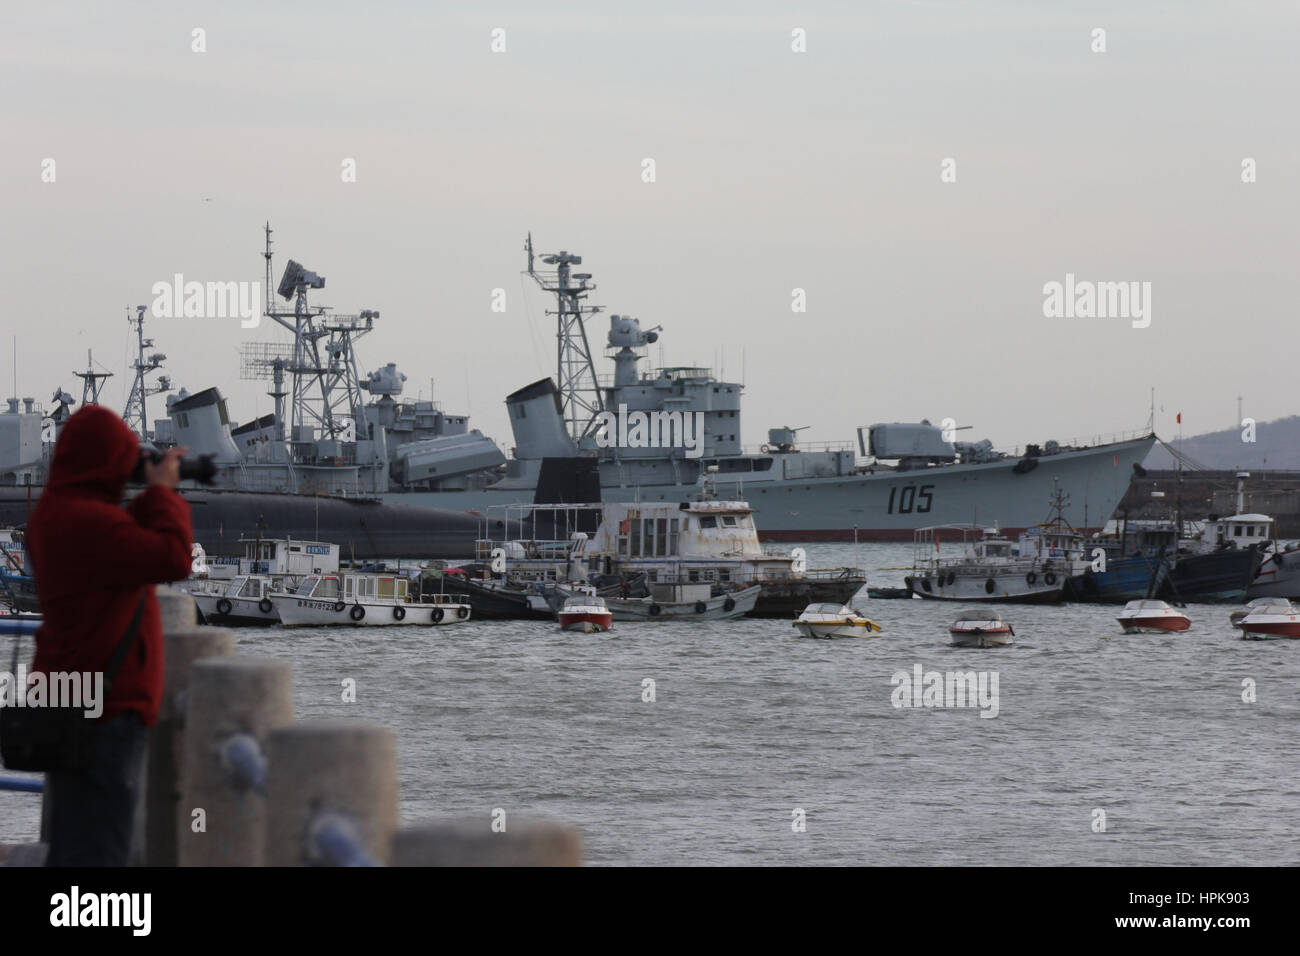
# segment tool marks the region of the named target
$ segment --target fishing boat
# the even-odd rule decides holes
[[[1185,631],[1190,628],[1191,623],[1188,617],[1165,602],[1158,600],[1135,600],[1127,603],[1117,618],[1125,633],[1152,633]]]
[[[276,593],[269,596],[284,627],[341,625],[364,626],[421,625],[449,625],[469,621],[471,614],[471,606],[456,596],[443,594],[422,595],[418,601],[411,601],[406,577],[396,574],[364,572],[342,572],[331,574],[306,576],[295,593]]]
[[[294,539],[242,538],[245,555],[237,557],[210,557],[197,545],[195,553],[196,572],[175,587],[193,597],[202,622],[217,625],[272,625],[280,620],[271,595],[294,592],[307,575],[336,573],[340,567],[339,546],[325,542]]]
[[[616,622],[674,621],[679,623],[725,620],[732,620],[743,616],[753,609],[761,590],[759,585],[714,594],[709,585],[669,585],[659,584],[651,587],[651,593],[646,597],[629,599],[606,597],[605,601]],[[552,600],[559,598],[566,601],[576,593],[563,585],[554,588]]]
[[[1011,625],[1005,621],[1001,614],[995,611],[981,610],[966,613],[957,618],[950,626],[949,631],[952,645],[959,647],[972,647],[983,648],[1009,645],[1013,643],[1014,631]]]
[[[613,621],[613,616],[604,599],[594,593],[594,588],[587,587],[566,599],[556,615],[562,630],[589,633],[597,633],[609,631]]]
[[[983,528],[977,525],[948,525],[919,529],[914,542],[914,567],[904,581],[913,594],[925,599],[970,602],[1055,603],[1061,601],[1067,572],[1064,566],[1042,561],[1035,549],[1023,556],[1016,543],[1001,534],[997,528]],[[959,559],[941,561],[938,557],[941,537],[954,537],[960,534],[965,554]]]
[[[792,624],[803,637],[821,639],[869,637],[884,630],[879,624],[860,615],[849,606],[830,603],[815,603],[808,606]]]
[[[1274,599],[1271,603],[1253,608],[1240,622],[1243,639],[1256,640],[1267,640],[1281,638],[1300,638],[1300,614],[1292,603]]]

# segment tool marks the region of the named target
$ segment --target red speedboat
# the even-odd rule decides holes
[[[1184,631],[1190,628],[1190,619],[1164,601],[1150,600],[1129,601],[1117,619],[1126,633],[1151,633]]]
[[[562,630],[589,633],[609,631],[613,618],[604,598],[592,594],[582,593],[567,598],[560,610],[556,612]]]
[[[1241,620],[1240,625],[1243,639],[1262,640],[1281,638],[1300,638],[1300,614],[1294,606],[1288,602],[1276,601],[1270,605],[1253,608],[1250,613]]]

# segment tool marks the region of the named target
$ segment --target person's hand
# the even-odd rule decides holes
[[[165,451],[161,461],[155,464],[151,461],[146,461],[144,467],[146,484],[150,486],[157,485],[175,490],[180,482],[179,464],[188,452],[188,447],[172,447]]]

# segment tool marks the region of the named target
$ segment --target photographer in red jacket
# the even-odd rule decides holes
[[[56,445],[49,480],[28,524],[28,548],[44,620],[38,635],[33,672],[103,672],[140,608],[138,629],[93,731],[90,757],[84,770],[50,772],[45,780],[50,801],[48,866],[114,866],[127,864],[149,725],[156,724],[163,684],[163,640],[155,584],[184,579],[190,574],[192,533],[188,506],[176,491],[184,449],[170,449],[159,462],[143,461],[146,488],[124,508],[121,503],[126,484],[142,459],[139,441],[118,415],[101,406],[85,406],[69,418]]]

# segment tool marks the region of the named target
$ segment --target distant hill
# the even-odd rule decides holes
[[[1177,450],[1205,468],[1216,469],[1269,469],[1300,470],[1300,414],[1268,422],[1256,423],[1254,444],[1242,441],[1243,428],[1213,432],[1170,442]],[[1174,467],[1174,457],[1162,446],[1157,444],[1143,464],[1150,469],[1165,469]]]

